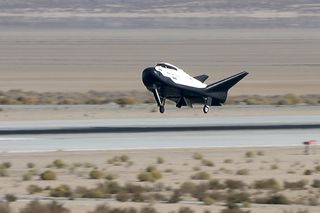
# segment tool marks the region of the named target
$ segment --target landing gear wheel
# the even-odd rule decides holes
[[[159,108],[159,112],[162,113],[164,113],[165,109],[164,106],[160,106]]]
[[[203,111],[205,114],[209,112],[209,107],[210,106],[206,105],[203,107]]]

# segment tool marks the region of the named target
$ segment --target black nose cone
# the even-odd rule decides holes
[[[142,73],[142,80],[144,84],[146,87],[150,87],[154,84],[155,84],[157,80],[157,76],[156,72],[157,72],[154,67],[151,67],[144,69]]]

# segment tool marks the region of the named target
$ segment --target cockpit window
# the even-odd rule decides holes
[[[178,70],[176,68],[166,64],[158,64],[155,66],[160,66],[164,68],[175,70]]]

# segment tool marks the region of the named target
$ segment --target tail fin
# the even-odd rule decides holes
[[[198,75],[200,76],[196,76],[193,78],[197,79],[197,80],[202,82],[203,84],[204,82],[204,81],[208,79],[208,76],[206,75]]]
[[[205,90],[208,92],[226,92],[232,87],[236,84],[248,74],[248,72],[244,71],[232,76],[231,76],[227,78],[214,83],[207,86]]]

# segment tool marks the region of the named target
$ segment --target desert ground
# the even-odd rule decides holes
[[[256,148],[177,149],[160,150],[57,152],[27,153],[0,153],[1,172],[0,183],[0,194],[4,200],[7,193],[17,196],[18,200],[10,203],[11,208],[16,212],[33,199],[53,199],[49,195],[62,189],[57,187],[65,183],[70,193],[63,194],[66,198],[59,197],[60,201],[66,207],[77,213],[92,211],[96,205],[106,203],[111,206],[138,207],[151,205],[161,212],[177,211],[182,206],[187,206],[197,212],[209,211],[218,212],[226,208],[225,203],[234,196],[243,210],[260,213],[319,212],[319,154],[303,155],[303,147],[262,147]],[[18,29],[0,32],[0,91],[15,90],[45,92],[67,92],[108,91],[117,92],[136,91],[141,92],[146,91],[141,81],[141,73],[144,68],[162,61],[173,63],[192,75],[209,74],[208,82],[213,82],[243,70],[247,71],[251,74],[230,91],[230,95],[275,95],[292,93],[297,95],[318,94],[320,89],[319,55],[320,45],[320,31],[316,29],[283,29],[175,30],[170,29],[162,30],[47,30],[31,31]],[[314,105],[296,104],[292,106],[251,106],[241,105],[212,108],[208,115],[203,115],[201,106],[190,109],[177,110],[173,105],[169,104],[165,115],[160,115],[154,104],[145,104],[121,106],[114,103],[101,105],[21,105],[1,105],[0,121],[55,120],[162,117],[239,116],[282,115],[320,115],[319,106]],[[77,186],[84,186],[87,190],[96,189],[97,183],[105,184],[111,181],[119,183],[123,191],[112,194],[108,193],[88,196],[83,194],[84,189],[76,191]],[[122,198],[124,191],[126,196],[132,196],[123,187],[128,183],[150,188],[144,194],[144,201],[132,202],[132,197],[127,198],[127,202],[115,201]],[[156,167],[157,179],[153,182],[138,180],[138,175],[146,170],[148,166]],[[211,183],[211,188],[204,188],[206,197],[199,198],[191,189],[182,189],[182,184],[187,181],[192,181],[191,188],[198,189]],[[57,180],[40,180],[40,174],[49,169],[57,174]],[[178,188],[182,202],[167,203]],[[89,173],[93,170],[98,170],[102,176],[98,179],[89,178]],[[236,187],[227,186],[227,180],[239,180]],[[30,185],[39,186],[40,192],[30,194],[31,189]],[[58,166],[53,162],[58,159],[63,161],[63,166]],[[201,178],[191,177],[200,172]]]
[[[315,184],[315,180],[319,180],[319,152],[309,155],[305,155],[302,147],[275,147],[239,148],[184,149],[150,150],[104,151],[65,152],[61,151],[41,153],[0,153],[0,163],[10,162],[10,168],[6,169],[7,174],[0,178],[1,195],[12,194],[17,196],[18,200],[10,203],[11,208],[16,211],[21,208],[29,201],[35,198],[40,199],[48,196],[56,189],[63,184],[74,190],[79,186],[87,188],[94,188],[100,183],[116,182],[122,186],[129,183],[146,187],[152,187],[151,192],[146,192],[150,196],[155,193],[163,195],[161,198],[147,199],[141,202],[130,201],[124,202],[114,200],[117,195],[111,194],[108,199],[82,199],[74,193],[72,200],[66,199],[61,200],[65,207],[69,208],[74,212],[84,213],[93,210],[96,205],[106,203],[110,206],[130,207],[128,206],[138,207],[150,205],[162,212],[176,211],[183,206],[189,207],[196,212],[202,212],[206,210],[213,212],[219,212],[225,208],[225,201],[214,198],[200,201],[191,194],[185,182],[191,182],[195,184],[206,184],[213,180],[217,181],[222,184],[229,180],[241,181],[245,186],[228,186],[219,188],[212,183],[212,189],[206,192],[214,194],[226,194],[249,193],[250,200],[244,200],[240,206],[245,206],[242,210],[251,210],[251,212],[263,213],[272,212],[278,213],[303,211],[313,213],[319,212],[319,186]],[[154,167],[161,174],[160,178],[150,182],[139,179],[138,175],[146,170],[150,166]],[[274,195],[283,195],[288,199],[291,205],[284,203],[279,203],[280,205],[263,203],[262,198]],[[175,189],[185,190],[181,195],[181,202],[177,203],[167,204],[159,201],[169,199]],[[40,175],[46,170],[52,170],[57,175],[57,180],[41,180]],[[96,180],[88,174],[94,169],[102,173]],[[268,179],[272,179],[277,183],[262,184],[257,182]],[[35,192],[30,189],[30,185],[36,185],[42,190]],[[200,172],[204,176],[196,177]],[[238,195],[240,200],[245,195]],[[31,174],[27,178],[26,174]]]
[[[190,30],[159,29],[155,30],[140,30],[40,30],[36,31],[20,30],[14,30],[2,31],[0,35],[0,90],[5,91],[12,89],[41,92],[45,91],[62,92],[84,92],[92,90],[101,91],[144,91],[145,89],[141,81],[141,73],[143,69],[162,61],[168,62],[176,65],[192,75],[209,74],[209,83],[222,79],[243,70],[251,73],[232,90],[231,95],[257,94],[261,95],[296,94],[318,94],[320,87],[319,57],[320,41],[320,31],[315,29],[234,29]]]

